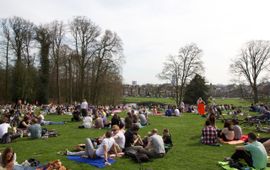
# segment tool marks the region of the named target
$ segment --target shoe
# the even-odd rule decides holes
[[[232,161],[232,158],[231,157],[228,157],[224,158],[224,161],[228,161],[228,162]]]
[[[110,166],[112,165],[108,162],[105,162],[105,166]]]

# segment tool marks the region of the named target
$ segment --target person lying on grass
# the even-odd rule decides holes
[[[121,156],[117,151],[117,146],[118,146],[115,141],[112,137],[112,133],[110,130],[106,132],[105,137],[102,142],[98,147],[99,148],[95,149],[93,144],[91,140],[88,137],[86,140],[85,146],[85,150],[83,151],[75,152],[71,152],[67,150],[65,154],[69,156],[70,155],[76,155],[90,157],[88,158],[104,157],[104,161],[105,165],[110,165],[109,161],[108,163],[109,152],[111,149],[116,156],[116,157],[120,157]]]
[[[257,136],[253,133],[249,133],[248,136],[248,144],[243,146],[236,146],[236,150],[234,154],[229,158],[224,158],[229,161],[233,164],[237,162],[241,159],[245,159],[244,160],[248,165],[249,166],[254,168],[257,170],[261,170],[266,168],[267,164],[267,153],[265,148],[262,143],[257,141]]]
[[[7,170],[12,170],[14,167],[15,162],[16,164],[16,153],[14,153],[13,149],[11,147],[7,147],[2,153],[0,157],[0,162],[1,168],[5,168]]]

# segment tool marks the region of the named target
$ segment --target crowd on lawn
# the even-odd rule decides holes
[[[242,139],[243,134],[242,129],[237,119],[231,119],[225,120],[223,128],[219,129],[216,125],[216,118],[222,113],[217,110],[213,110],[210,106],[210,109],[206,118],[205,124],[202,130],[201,141],[202,144],[213,146],[221,146],[221,144],[226,143],[232,141],[237,141],[241,139],[245,141],[243,146],[236,146],[235,151],[230,157],[225,158],[225,161],[229,161],[229,165],[234,168],[240,169],[243,168],[243,164],[240,161],[242,158],[250,168],[254,168],[257,170],[261,170],[267,167],[268,158],[267,157],[270,152],[270,138],[261,138],[257,137],[255,133],[251,132],[247,134],[247,139]],[[266,118],[270,120],[269,117],[270,112],[266,106],[262,104],[256,106],[252,104],[249,110],[251,111],[258,112],[258,115],[254,116],[255,118],[260,119],[264,119]],[[234,110],[233,114],[240,114],[242,110],[233,108]]]
[[[155,128],[150,131],[147,136],[143,137],[139,136],[139,129],[150,124],[147,110],[143,107],[137,110],[127,107],[128,111],[126,117],[120,117],[118,112],[121,112],[124,107],[97,106],[97,107],[88,105],[87,101],[83,99],[82,103],[71,105],[47,105],[39,106],[27,104],[23,104],[20,99],[16,105],[5,105],[1,106],[0,133],[0,143],[9,143],[18,138],[26,137],[34,139],[42,138],[46,138],[50,136],[52,132],[41,126],[46,125],[57,124],[62,125],[67,122],[57,122],[45,120],[46,114],[65,114],[72,115],[71,121],[81,121],[82,125],[77,128],[94,128],[99,129],[106,128],[107,132],[103,136],[87,138],[86,139],[84,144],[78,144],[73,152],[67,150],[64,154],[69,155],[78,155],[91,158],[100,157],[104,158],[104,165],[110,165],[108,158],[112,156],[120,157],[124,154],[136,159],[138,161],[146,161],[152,158],[163,157],[168,149],[172,147],[172,143],[171,136],[168,129],[164,129],[162,136],[159,133]],[[34,167],[29,164],[18,164],[16,161],[16,155],[12,148],[8,147],[2,153],[0,160],[1,167],[8,170],[15,169],[37,169],[41,168],[49,170],[51,168],[64,170],[65,168],[58,159],[40,167],[36,165]]]
[[[107,160],[111,157],[120,157],[124,155],[128,156],[139,162],[148,160],[154,158],[162,158],[173,145],[171,134],[166,127],[160,135],[158,129],[154,128],[145,136],[141,137],[139,133],[140,129],[150,124],[149,114],[158,115],[158,106],[153,106],[151,112],[145,107],[141,107],[137,109],[131,107],[119,106],[93,106],[88,104],[86,100],[72,105],[56,105],[52,104],[39,106],[27,104],[23,104],[20,99],[16,105],[5,105],[1,106],[0,133],[0,143],[9,143],[17,138],[28,137],[33,139],[42,138],[46,138],[50,136],[57,136],[57,132],[48,130],[41,126],[46,125],[57,124],[62,125],[67,122],[57,122],[45,120],[46,114],[56,114],[60,115],[65,114],[72,116],[71,121],[83,122],[78,128],[90,128],[101,129],[106,128],[107,130],[103,136],[87,137],[83,144],[78,144],[72,151],[66,150],[63,154],[70,156],[75,155],[90,158],[100,157],[104,159],[104,165],[111,165]],[[223,128],[218,128],[215,121],[222,116],[223,111],[233,115],[243,114],[240,108],[230,105],[206,105],[203,99],[199,98],[196,105],[186,105],[182,102],[179,107],[169,105],[164,112],[163,116],[180,116],[184,112],[196,113],[206,118],[205,125],[202,130],[201,141],[202,144],[213,146],[218,146],[229,141],[240,140],[243,135],[241,127],[237,119],[225,120]],[[253,133],[249,133],[244,146],[237,146],[235,152],[227,159],[233,167],[239,167],[239,159],[244,159],[249,166],[258,169],[265,169],[267,162],[267,151],[270,151],[270,140],[267,138],[259,138]],[[40,167],[31,165],[31,161],[25,164],[18,164],[16,161],[16,155],[12,148],[7,147],[2,153],[0,157],[0,164],[2,168],[11,169],[55,169],[66,170],[59,160],[53,161]],[[259,112],[258,118],[262,119],[269,118],[270,112],[266,106],[262,105],[250,105],[250,111]],[[118,113],[124,110],[128,110],[125,117],[121,117]]]

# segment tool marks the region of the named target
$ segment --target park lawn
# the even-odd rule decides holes
[[[217,104],[232,104],[236,106],[239,106],[246,107],[250,106],[251,102],[250,101],[238,98],[218,98],[214,99],[214,102]]]
[[[123,97],[122,102],[125,103],[134,103],[149,102],[158,103],[169,104],[173,104],[173,105],[175,104],[175,100],[172,98],[161,98],[145,97]]]
[[[217,165],[218,161],[223,160],[223,158],[231,155],[234,150],[234,146],[224,145],[221,147],[206,146],[199,143],[200,135],[205,119],[197,115],[187,113],[180,117],[172,117],[152,116],[150,117],[151,123],[150,125],[141,129],[139,133],[143,136],[153,128],[157,128],[161,132],[163,128],[169,128],[173,138],[174,146],[163,159],[156,159],[151,162],[143,164],[143,167],[154,170],[171,170],[188,169],[193,170],[197,169],[206,170],[211,170],[220,169]],[[31,140],[27,138],[18,139],[13,143],[0,146],[1,150],[7,146],[12,146],[17,154],[18,162],[21,162],[27,159],[32,158],[39,160],[43,163],[56,159],[60,159],[67,168],[74,170],[98,169],[94,167],[84,164],[78,164],[72,161],[67,160],[65,156],[57,155],[57,151],[63,151],[67,148],[71,150],[77,143],[84,143],[86,137],[96,137],[101,135],[107,130],[85,129],[78,129],[79,124],[81,123],[69,122],[64,125],[51,125],[46,128],[51,129],[56,129],[60,134],[60,136],[47,139],[43,139]],[[118,158],[116,163],[109,167],[104,169],[121,170],[139,170],[140,165],[126,158]],[[63,121],[69,121],[71,116],[63,116],[47,115],[46,120]],[[222,127],[221,123],[218,123],[218,127]]]

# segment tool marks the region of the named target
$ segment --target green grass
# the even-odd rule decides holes
[[[223,158],[231,155],[234,150],[234,146],[224,145],[221,147],[216,147],[206,146],[199,143],[200,135],[205,119],[204,119],[197,115],[191,114],[185,114],[181,117],[172,117],[168,118],[159,116],[150,116],[151,124],[148,126],[141,129],[139,133],[143,136],[153,128],[157,128],[161,132],[163,128],[169,128],[173,138],[174,146],[164,158],[155,160],[151,162],[142,165],[146,168],[150,168],[154,170],[174,170],[185,169],[196,170],[194,169],[210,170],[221,169],[216,165],[218,161],[223,160]],[[13,143],[5,145],[1,145],[1,150],[7,146],[12,146],[17,154],[18,162],[21,162],[27,159],[32,158],[39,160],[43,163],[56,159],[60,159],[67,168],[75,170],[97,169],[86,164],[78,164],[72,161],[67,160],[65,156],[56,155],[58,151],[64,151],[66,148],[71,149],[78,143],[84,143],[86,137],[97,137],[103,134],[106,130],[86,129],[78,129],[79,123],[68,122],[66,125],[51,125],[46,128],[55,129],[62,135],[53,138],[32,140],[26,138],[18,139]],[[126,158],[118,158],[116,163],[105,169],[120,170],[139,170],[139,164],[135,163],[131,160]],[[61,120],[68,121],[70,120],[70,116],[57,116],[49,115],[45,119],[57,121]],[[222,127],[221,122],[217,126]]]
[[[235,98],[217,98],[213,101],[217,104],[232,104],[236,106],[241,106],[245,107],[250,106],[251,102],[243,99]]]
[[[124,102],[122,103],[133,103],[148,102],[154,102],[168,104],[175,104],[175,100],[171,98],[159,98],[143,97],[124,97],[122,101]]]

